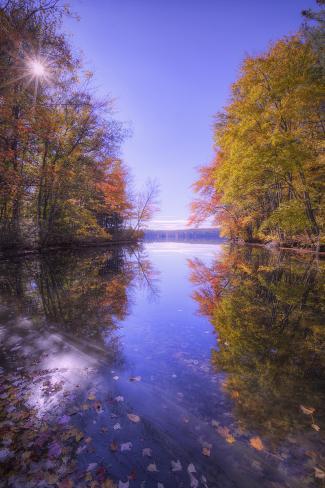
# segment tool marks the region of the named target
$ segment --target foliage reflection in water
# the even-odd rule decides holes
[[[324,398],[321,380],[324,367],[322,316],[324,305],[321,284],[321,263],[310,257],[301,257],[249,247],[229,248],[214,244],[149,243],[141,250],[114,248],[103,251],[52,254],[36,257],[10,259],[0,263],[1,387],[1,441],[0,454],[1,486],[120,487],[273,487],[321,486],[324,467],[321,442],[324,425],[321,408]]]

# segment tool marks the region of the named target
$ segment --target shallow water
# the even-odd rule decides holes
[[[0,451],[1,486],[112,487],[207,487],[303,487],[322,486],[324,471],[324,375],[324,291],[321,279],[322,263],[312,257],[270,252],[252,247],[230,248],[219,243],[202,244],[160,242],[146,244],[139,250],[117,248],[76,253],[58,253],[35,257],[11,259],[0,263],[1,446]]]

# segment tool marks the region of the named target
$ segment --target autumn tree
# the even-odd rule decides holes
[[[2,247],[11,247],[15,245],[37,245],[41,247],[57,244],[67,244],[92,239],[106,239],[129,218],[132,206],[128,186],[128,172],[119,157],[119,148],[125,136],[125,132],[121,124],[112,117],[112,102],[99,100],[91,93],[90,74],[83,69],[79,59],[74,56],[61,28],[63,16],[70,13],[56,0],[9,0],[0,2],[1,45],[0,52],[1,71],[0,76],[0,186],[0,222]]]
[[[247,57],[243,63],[238,81],[233,84],[231,100],[224,112],[217,115],[214,132],[216,155],[214,163],[201,171],[201,177],[195,186],[201,199],[193,204],[194,218],[201,221],[202,205],[208,214],[217,215],[221,211],[221,221],[225,235],[250,241],[271,239],[298,245],[311,245],[318,250],[323,240],[324,222],[323,187],[325,168],[322,150],[324,131],[322,104],[323,96],[323,78],[317,66],[317,53],[309,41],[300,34],[276,42],[266,53],[255,57]]]

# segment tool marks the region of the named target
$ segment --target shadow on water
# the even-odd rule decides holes
[[[321,440],[325,426],[322,414],[324,365],[324,332],[321,321],[325,310],[321,279],[322,263],[310,258],[268,252],[259,248],[231,248],[213,244],[149,243],[142,249],[115,248],[77,253],[66,252],[0,261],[0,329],[1,333],[0,424],[0,486],[27,487],[114,487],[169,488],[179,487],[240,488],[321,486],[324,463]]]

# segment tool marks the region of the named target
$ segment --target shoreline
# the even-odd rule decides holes
[[[40,248],[18,248],[11,250],[7,249],[3,250],[0,250],[0,260],[3,260],[17,257],[32,256],[40,255],[56,251],[76,251],[89,249],[94,248],[100,248],[118,246],[125,246],[138,245],[141,239],[126,239],[124,240],[110,240],[103,242],[90,242],[82,244],[64,245],[49,246]]]

